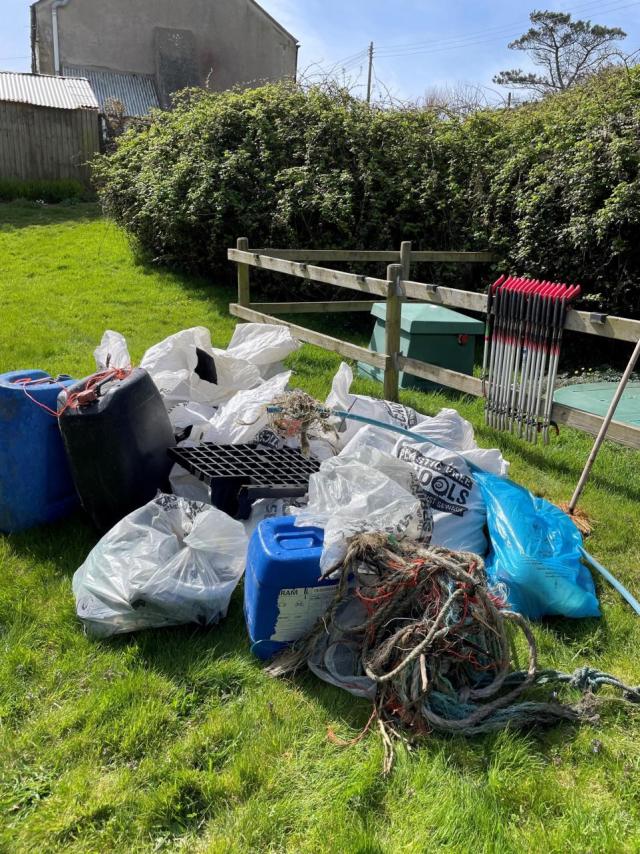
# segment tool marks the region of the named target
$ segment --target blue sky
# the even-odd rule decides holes
[[[525,57],[507,49],[507,43],[527,29],[529,11],[533,8],[548,8],[572,12],[576,16],[612,26],[620,26],[630,34],[624,45],[628,53],[640,49],[640,0],[567,0],[561,3],[530,0],[261,0],[263,6],[301,41],[300,68],[310,74],[333,67],[338,73],[346,65],[346,75],[352,83],[363,86],[366,73],[364,51],[372,39],[378,47],[375,68],[377,79],[396,96],[403,99],[417,99],[430,89],[464,82],[484,86],[487,97],[495,100],[492,76],[501,69],[526,65]],[[0,0],[0,69],[29,70],[29,0]]]

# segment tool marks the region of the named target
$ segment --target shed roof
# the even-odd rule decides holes
[[[6,101],[67,110],[88,109],[99,109],[99,104],[87,79],[49,76],[10,72],[0,72],[0,101]]]
[[[126,117],[140,117],[147,116],[153,108],[159,108],[160,104],[153,77],[148,75],[118,72],[81,66],[70,66],[64,65],[63,72],[66,76],[76,78],[87,78],[102,109],[108,99],[114,99],[124,104]]]

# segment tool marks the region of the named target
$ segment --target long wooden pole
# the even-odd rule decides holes
[[[621,379],[606,416],[603,422],[589,457],[568,507],[569,514],[573,514],[579,499],[586,485],[597,456],[606,436],[607,432],[632,373],[640,357],[640,338],[635,347],[626,369]]]

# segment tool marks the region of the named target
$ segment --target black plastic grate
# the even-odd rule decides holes
[[[219,445],[211,443],[204,443],[194,447],[177,447],[169,450],[170,457],[189,472],[211,486],[212,503],[229,514],[241,518],[248,518],[252,501],[265,497],[300,497],[308,491],[309,476],[319,470],[319,463],[305,458],[298,449],[286,448],[281,449],[263,448],[253,445]]]

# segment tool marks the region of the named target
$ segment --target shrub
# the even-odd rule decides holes
[[[72,200],[78,200],[84,198],[87,194],[85,187],[78,181],[70,179],[50,180],[34,180],[0,179],[0,201],[7,202],[22,199],[33,201],[41,201],[51,204]]]
[[[344,92],[277,84],[243,92],[210,93],[191,90],[180,95],[172,112],[157,112],[149,127],[126,132],[113,155],[98,158],[94,173],[104,206],[157,260],[199,271],[226,267],[226,250],[240,235],[249,237],[251,245],[320,248],[397,248],[402,239],[412,239],[417,249],[494,249],[504,267],[540,277],[581,282],[590,294],[603,297],[609,311],[638,311],[635,289],[640,277],[640,250],[635,236],[640,216],[639,169],[640,72],[608,72],[567,93],[509,111],[488,109],[465,119],[443,119],[430,110],[373,110]]]

